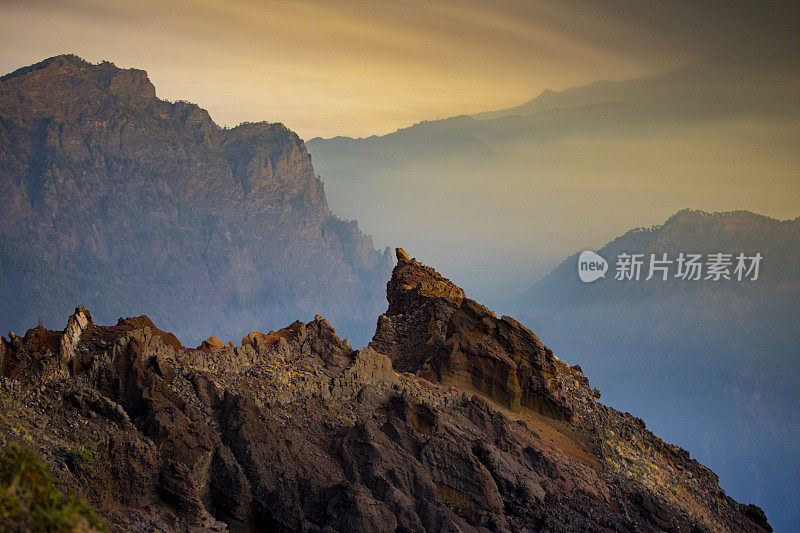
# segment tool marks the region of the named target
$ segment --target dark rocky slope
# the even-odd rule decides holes
[[[398,264],[387,287],[389,306],[369,347],[354,352],[321,316],[306,324],[297,322],[277,332],[249,334],[238,347],[221,347],[212,339],[201,349],[187,349],[145,317],[122,319],[112,328],[94,324],[87,310],[78,308],[63,332],[35,328],[0,343],[2,369],[0,445],[19,440],[38,451],[65,486],[85,496],[114,531],[170,530],[439,531],[771,531],[760,508],[735,502],[719,488],[716,476],[678,447],[668,445],[646,430],[642,421],[597,403],[581,370],[561,362],[536,336],[511,318],[496,316],[446,279],[398,250]],[[70,458],[77,447],[94,453],[92,468],[78,468]]]
[[[323,311],[359,342],[368,342],[374,317],[382,306],[382,286],[392,264],[389,252],[377,253],[355,224],[332,216],[302,139],[281,124],[247,123],[228,130],[215,125],[206,111],[191,103],[160,101],[145,71],[119,68],[109,62],[93,65],[73,56],[58,56],[0,77],[0,317],[0,326],[22,329],[42,315],[47,323],[69,314],[77,297],[106,322],[131,311],[148,314],[188,342],[197,343],[210,331],[238,337],[266,322],[278,324]]]

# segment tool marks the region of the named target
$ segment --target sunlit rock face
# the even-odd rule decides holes
[[[370,346],[391,356],[398,370],[418,373],[429,380],[471,388],[489,397],[514,412],[526,408],[556,419],[577,420],[590,395],[588,381],[582,373],[559,361],[537,336],[510,317],[497,318],[494,312],[466,297],[464,291],[434,270],[409,257],[402,249],[397,249],[398,263],[387,286],[388,312],[379,318],[377,332]],[[562,394],[564,390],[574,391],[574,396]]]
[[[109,62],[93,65],[73,56],[58,56],[0,78],[0,191],[4,202],[0,215],[0,289],[5,303],[0,308],[0,323],[7,328],[23,328],[43,315],[46,323],[58,321],[78,303],[86,303],[98,319],[109,321],[133,309],[148,313],[190,344],[197,345],[211,333],[238,338],[255,329],[273,329],[300,316],[310,318],[319,311],[336,320],[344,332],[363,346],[372,334],[374,317],[383,305],[382,286],[393,262],[388,252],[378,253],[356,224],[338,219],[329,211],[321,181],[316,176],[302,139],[279,123],[247,123],[231,129],[218,128],[205,110],[185,102],[172,103],[156,98],[154,87],[144,71],[118,68]]]

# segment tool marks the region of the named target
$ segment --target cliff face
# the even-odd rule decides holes
[[[148,312],[188,341],[197,342],[207,332],[237,336],[256,328],[321,311],[336,319],[348,333],[365,343],[381,304],[381,286],[392,265],[389,252],[378,253],[356,225],[332,216],[302,140],[281,124],[244,124],[232,129],[220,129],[206,111],[190,103],[160,101],[144,70],[120,69],[110,63],[90,64],[73,56],[58,56],[0,78],[0,185],[3,207],[0,211],[0,290],[5,303],[0,311],[0,323],[17,328],[43,314],[47,321],[64,315],[77,298],[89,304],[105,321],[134,309]]]
[[[308,323],[296,322],[276,332],[247,334],[239,346],[223,346],[214,338],[189,350],[146,318],[122,319],[113,327],[97,326],[84,308],[78,308],[62,333],[38,327],[0,342],[1,385],[0,445],[20,439],[39,452],[65,486],[85,496],[112,529],[130,531],[161,529],[351,531],[771,531],[760,508],[738,504],[719,488],[716,476],[676,446],[668,445],[646,430],[642,421],[597,403],[580,368],[560,362],[534,334],[509,317],[498,318],[434,270],[398,251],[398,264],[387,287],[389,310],[380,317],[373,343],[354,352],[321,316]],[[75,466],[75,448],[93,451],[92,468]]]

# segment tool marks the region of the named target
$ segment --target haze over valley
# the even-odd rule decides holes
[[[575,251],[595,248],[634,227],[659,224],[681,209],[692,208],[713,212],[746,209],[781,219],[794,218],[800,213],[800,152],[792,148],[799,145],[800,83],[785,75],[795,64],[786,58],[769,63],[698,64],[658,76],[619,82],[600,82],[560,92],[548,91],[520,107],[496,112],[421,123],[381,137],[313,139],[307,142],[316,170],[326,185],[328,198],[335,211],[368,227],[379,245],[399,242],[446,265],[456,278],[488,301],[497,302],[527,288]]]

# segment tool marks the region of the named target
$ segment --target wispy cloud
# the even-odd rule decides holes
[[[108,59],[120,65],[148,69],[161,97],[190,99],[208,108],[219,123],[230,125],[246,120],[282,121],[305,137],[384,133],[423,119],[477,112],[517,104],[548,88],[560,89],[601,79],[624,79],[662,71],[722,53],[766,52],[793,46],[797,38],[782,3],[756,3],[746,6],[709,2],[482,2],[465,0],[373,2],[363,1],[194,1],[160,2],[145,0],[135,2],[75,0],[64,2],[0,2],[0,69],[8,71],[58,53],[73,52],[93,61]]]

